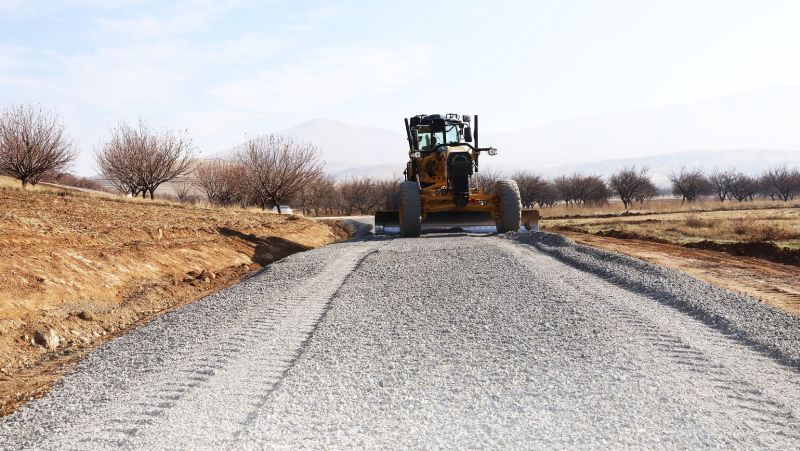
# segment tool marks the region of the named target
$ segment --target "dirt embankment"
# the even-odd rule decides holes
[[[164,312],[193,301],[207,294],[237,281],[245,274],[292,253],[328,244],[346,237],[348,233],[336,224],[249,210],[207,208],[99,197],[67,192],[28,192],[0,187],[0,414],[7,413],[22,403],[43,393],[70,363],[101,343]]]
[[[789,265],[800,266],[800,249],[794,249],[784,246],[783,247],[771,242],[762,241],[720,242],[705,239],[701,241],[695,241],[683,243],[676,243],[672,241],[652,236],[619,230],[612,229],[610,230],[600,230],[593,233],[594,236],[626,240],[647,241],[652,243],[665,244],[676,244],[687,248],[725,252],[735,256],[751,257]],[[550,230],[561,233],[571,233],[588,234],[589,232],[578,227],[564,226],[549,227]]]
[[[768,261],[759,256],[737,255],[725,249],[708,249],[701,246],[690,246],[624,235],[605,234],[603,235],[562,229],[557,231],[579,243],[618,252],[670,268],[679,270],[712,284],[734,291],[746,294],[792,314],[800,314],[800,270],[794,265]]]

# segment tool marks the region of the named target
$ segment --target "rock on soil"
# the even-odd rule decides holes
[[[33,339],[36,344],[44,347],[49,350],[53,350],[57,348],[60,343],[61,339],[53,329],[49,329],[48,332],[43,332],[39,330],[35,331]]]

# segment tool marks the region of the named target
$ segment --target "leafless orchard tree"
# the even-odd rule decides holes
[[[596,175],[582,175],[577,173],[570,176],[560,176],[555,179],[553,183],[561,198],[567,205],[576,204],[582,204],[586,205],[606,203],[611,195],[610,191],[600,176]]]
[[[577,195],[577,188],[573,185],[572,180],[576,175],[572,177],[562,175],[555,178],[553,181],[554,186],[558,192],[559,198],[562,201],[568,206],[574,203],[578,204]]]
[[[521,200],[524,207],[530,208],[537,203],[540,207],[551,206],[557,202],[559,197],[558,193],[552,182],[549,181],[539,175],[524,171],[519,171],[512,175],[512,179],[516,181],[520,190]]]
[[[201,191],[212,204],[223,206],[241,205],[245,197],[244,174],[244,167],[237,163],[221,160],[204,160],[196,164],[193,175],[193,185]]]
[[[178,198],[179,202],[184,203],[192,202],[195,197],[192,190],[192,184],[185,181],[181,181],[177,182],[173,182],[173,189],[177,198]]]
[[[742,173],[731,173],[728,180],[728,191],[730,196],[740,202],[747,200],[752,200],[759,190],[759,181],[755,178]]]
[[[329,175],[325,174],[312,184],[309,191],[313,201],[314,210],[315,215],[319,216],[321,212],[325,212],[329,214],[337,207],[339,194],[334,181]]]
[[[29,184],[35,185],[46,175],[55,176],[58,172],[63,172],[76,157],[72,142],[65,132],[57,114],[27,104],[9,107],[0,113],[0,173],[6,174],[20,180],[24,189]]]
[[[708,180],[700,170],[688,170],[684,167],[677,173],[673,173],[668,177],[672,185],[672,191],[674,195],[681,195],[682,201],[695,202],[701,196],[706,195],[711,193],[711,186]]]
[[[634,200],[641,204],[650,199],[654,198],[659,194],[659,190],[657,186],[648,178],[634,195]]]
[[[769,169],[762,177],[766,186],[773,194],[773,196],[781,200],[786,201],[793,199],[795,196],[800,195],[800,171],[797,169],[791,169],[785,165]]]
[[[100,151],[96,152],[95,158],[97,166],[105,179],[112,184],[118,192],[136,197],[140,194],[144,195],[143,185],[138,168],[138,158],[136,149],[123,141],[116,132],[114,136],[108,143],[106,143]]]
[[[315,216],[320,216],[321,212],[330,212],[338,207],[340,203],[338,200],[339,195],[336,184],[331,176],[323,173],[317,178],[311,181],[299,191],[295,197],[294,206],[302,210],[303,214],[312,214]]]
[[[102,174],[121,192],[136,196],[140,194],[145,198],[148,193],[152,200],[159,186],[189,172],[192,162],[193,145],[190,138],[184,133],[171,130],[160,132],[152,129],[141,120],[137,128],[132,127],[124,122],[120,122],[112,131],[111,137],[96,154],[96,162]]]
[[[487,194],[491,194],[495,187],[496,182],[502,179],[502,174],[496,169],[490,167],[488,168],[483,168],[475,174],[474,180],[477,187]]]
[[[609,186],[614,193],[618,196],[623,203],[625,209],[628,209],[629,205],[638,198],[643,200],[652,193],[654,187],[647,174],[649,169],[646,167],[638,168],[631,166],[620,170],[614,174],[609,179]]]
[[[559,199],[559,193],[552,181],[545,180],[538,198],[536,201],[539,207],[551,207],[558,203]]]
[[[252,139],[239,147],[238,152],[238,161],[244,168],[248,189],[252,194],[254,203],[264,209],[275,206],[280,214],[280,205],[288,203],[297,195],[299,191],[322,175],[323,164],[319,158],[319,150],[311,144],[299,144],[285,138],[275,135],[269,135]]]
[[[339,184],[338,189],[340,194],[341,208],[348,216],[357,210],[361,215],[373,212],[384,204],[387,192],[381,185],[387,183],[376,181],[370,177],[365,176],[363,177],[353,177]]]
[[[730,194],[729,188],[733,175],[733,171],[720,171],[715,169],[708,177],[708,179],[711,188],[721,203],[724,202],[726,198],[728,198]]]

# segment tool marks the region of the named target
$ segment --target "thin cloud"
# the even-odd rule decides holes
[[[322,50],[279,67],[263,71],[255,76],[214,87],[210,92],[225,107],[258,111],[268,109],[274,113],[282,112],[291,113],[334,105],[355,97],[393,90],[411,83],[423,75],[432,55],[432,49],[424,45],[386,44],[365,48],[361,46],[330,48]]]

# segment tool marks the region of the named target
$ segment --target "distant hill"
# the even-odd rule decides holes
[[[352,176],[369,176],[385,178],[402,175],[407,156],[407,141],[404,134],[384,129],[352,125],[325,118],[320,118],[307,121],[287,129],[277,131],[276,134],[291,138],[297,141],[312,143],[318,147],[325,165],[326,171],[339,180]],[[233,154],[232,148],[206,156],[210,159],[230,159]]]
[[[317,145],[320,149],[328,172],[335,175],[367,175],[372,171],[380,173],[393,170],[401,173],[407,157],[406,150],[408,145],[404,133],[377,128],[352,125],[325,118],[317,118],[278,132],[278,134]],[[403,123],[398,120],[398,127]]]
[[[714,168],[737,168],[751,172],[762,172],[766,167],[783,162],[797,164],[800,160],[800,89],[780,89],[741,93],[691,104],[620,113],[580,117],[562,120],[526,129],[507,131],[481,131],[480,145],[499,148],[498,156],[481,158],[483,168],[493,167],[504,172],[526,169],[545,174],[553,174],[574,171],[607,174],[621,166],[634,164],[650,166],[655,180],[665,185],[669,173],[683,165],[710,170]],[[339,178],[364,175],[379,177],[400,176],[406,160],[407,143],[399,116],[392,130],[348,124],[325,118],[314,119],[276,133],[316,144],[320,149],[328,172]],[[219,158],[231,152],[227,151],[211,156]]]
[[[777,88],[745,93],[740,93],[695,103],[635,111],[570,118],[522,130],[481,133],[481,144],[497,147],[500,151],[495,161],[498,166],[539,168],[565,164],[581,164],[589,161],[645,157],[699,149],[706,151],[737,149],[775,149],[800,150],[800,88]]]

